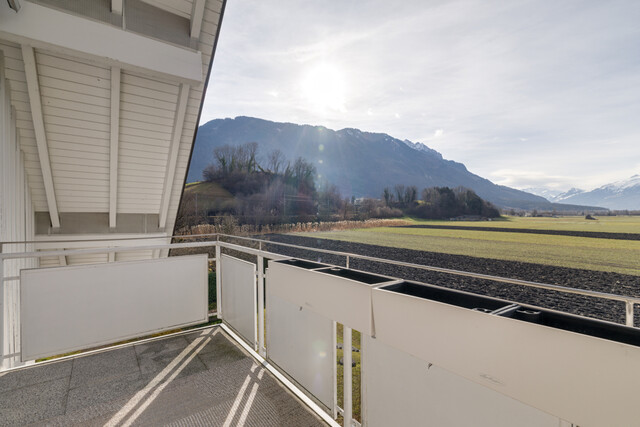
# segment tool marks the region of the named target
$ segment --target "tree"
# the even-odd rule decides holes
[[[317,169],[312,164],[301,157],[298,157],[291,168],[292,172],[292,182],[295,187],[297,187],[298,191],[307,194],[312,194],[315,190],[314,177]]]
[[[276,175],[278,175],[283,167],[286,161],[284,154],[278,149],[274,149],[267,157],[267,170]]]
[[[225,145],[220,147],[216,147],[213,152],[214,158],[218,164],[219,169],[224,173],[230,172],[229,168],[232,161],[234,148],[229,145]]]
[[[340,212],[345,215],[343,207],[344,202],[341,197],[340,193],[336,185],[326,183],[318,192],[318,210],[319,214],[325,216]]]
[[[403,203],[404,202],[405,206],[409,206],[415,202],[417,198],[417,188],[414,186],[409,186],[405,188]]]
[[[394,197],[389,188],[387,187],[385,187],[383,191],[383,197],[386,206],[390,207],[393,202]]]
[[[403,205],[404,205],[405,187],[404,185],[399,184],[394,186],[394,188],[397,201],[398,204]]]

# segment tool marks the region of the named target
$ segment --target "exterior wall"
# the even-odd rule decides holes
[[[5,62],[5,56],[0,48],[0,242],[23,241],[32,241],[34,237],[34,210],[27,182],[25,167],[25,155],[18,145],[16,122],[16,110],[11,105],[11,88],[6,75],[6,62],[11,63],[11,57]],[[19,302],[18,297],[18,280],[0,280],[0,354],[13,354],[19,346],[18,315],[17,310],[4,310],[4,307],[17,307]],[[37,259],[24,260],[8,260],[3,263],[0,278],[9,278],[18,276],[21,268],[32,268],[37,266]],[[19,245],[3,245],[2,252],[8,253],[34,250],[32,244],[21,244]],[[12,366],[14,361],[10,359],[0,360],[0,367]]]
[[[27,174],[30,191],[31,202],[35,211],[48,211],[48,208],[37,148],[27,88],[26,79],[20,46],[0,39],[0,50],[3,54],[4,58],[3,70],[6,83],[10,89],[7,93],[10,99],[10,104],[15,110],[15,125],[17,129],[18,145],[20,150],[23,154],[24,168]]]
[[[5,59],[0,45],[0,184],[0,241],[4,242],[11,241],[32,241],[34,237],[34,209],[26,177],[25,162],[25,154],[18,144],[16,121],[17,112],[11,105],[11,87],[5,73]],[[11,245],[2,249],[3,252],[16,252],[29,249],[24,246]]]
[[[174,178],[171,187],[170,202],[165,230],[169,233],[173,230],[187,171],[195,130],[197,126],[200,103],[204,94],[206,79],[200,85],[191,87],[187,105],[182,136],[180,142]],[[212,55],[217,32],[223,10],[223,0],[211,0],[206,2],[197,50],[202,52],[202,64],[203,74],[206,78]]]

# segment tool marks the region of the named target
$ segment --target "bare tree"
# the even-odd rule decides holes
[[[392,193],[388,187],[385,187],[383,191],[383,196],[386,206],[390,206],[393,202],[394,201],[394,197]]]
[[[274,174],[278,175],[286,162],[286,158],[280,149],[275,149],[268,155],[267,160],[267,169]]]
[[[410,205],[417,200],[417,190],[416,186],[409,186],[405,188],[404,198],[404,202],[406,205]]]
[[[213,151],[214,157],[220,169],[223,173],[227,173],[231,171],[230,169],[234,155],[234,148],[229,145],[225,145],[220,147],[216,147]]]
[[[404,204],[405,188],[405,186],[401,184],[394,185],[394,189],[397,200],[399,204]]]

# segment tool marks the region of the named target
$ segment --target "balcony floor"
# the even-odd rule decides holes
[[[236,343],[219,326],[205,330],[125,347],[39,366],[30,367],[0,375],[0,425],[122,425],[291,426],[321,426],[326,425]]]

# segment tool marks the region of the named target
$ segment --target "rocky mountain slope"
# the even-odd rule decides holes
[[[367,197],[381,197],[383,189],[397,184],[414,185],[421,191],[424,187],[441,186],[455,187],[462,186],[473,189],[479,196],[499,206],[508,208],[558,210],[571,209],[565,205],[555,205],[542,197],[504,186],[497,185],[486,179],[472,173],[461,163],[444,159],[441,154],[423,144],[399,140],[386,134],[364,132],[357,129],[348,128],[336,131],[320,126],[301,125],[289,123],[280,123],[249,117],[238,117],[234,119],[218,119],[210,121],[199,128],[188,175],[188,182],[201,181],[204,168],[213,161],[213,148],[225,145],[238,145],[250,142],[258,142],[260,154],[265,157],[274,149],[280,149],[291,162],[300,156],[311,162],[317,167],[318,180],[336,184],[344,196]]]

